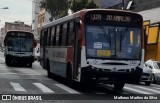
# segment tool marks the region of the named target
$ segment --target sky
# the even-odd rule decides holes
[[[23,22],[28,25],[31,25],[32,19],[32,0],[0,0],[0,28],[2,28],[4,26],[5,22],[10,22],[19,21]],[[10,9],[1,9],[4,7],[8,7]]]

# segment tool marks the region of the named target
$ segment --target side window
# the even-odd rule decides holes
[[[46,30],[48,31],[44,32],[47,34],[45,34],[46,36],[46,46],[49,46],[49,29],[48,28]]]
[[[63,26],[62,41],[62,46],[66,46],[66,42],[67,32],[67,24],[66,22]]]
[[[69,42],[68,44],[69,38],[69,32],[70,26],[70,22],[67,23],[67,27],[66,38],[66,44],[68,47]]]
[[[48,36],[48,30],[46,28],[44,31],[44,42],[45,46],[47,46]]]
[[[44,42],[44,30],[41,31],[40,40],[40,45],[42,46]]]
[[[56,45],[60,44],[59,43],[59,36],[60,30],[60,26],[57,26],[56,33]]]
[[[49,31],[49,46],[51,46],[51,42],[52,38],[51,39],[52,33],[52,28],[50,28]]]
[[[60,47],[62,43],[62,39],[63,29],[63,25],[60,25],[59,38],[59,45]]]
[[[48,28],[48,46],[51,46],[51,28]]]
[[[70,23],[69,31],[68,40],[68,45],[70,46],[74,43],[72,43],[74,39],[74,26],[75,28],[74,23],[73,21],[71,22]]]
[[[51,30],[51,46],[53,46],[54,40],[55,27],[52,27]]]
[[[56,44],[56,36],[57,30],[57,26],[55,26],[54,31],[53,42],[53,46],[57,45]]]

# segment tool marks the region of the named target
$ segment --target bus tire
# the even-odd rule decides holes
[[[151,81],[147,81],[146,80],[145,85],[149,86],[151,83]]]
[[[47,75],[50,79],[51,77],[50,66],[49,61],[48,59],[46,62]]]
[[[5,62],[7,66],[10,66],[11,65],[10,61],[11,62],[6,56]]]
[[[70,87],[73,87],[72,72],[72,68],[70,63],[67,63],[67,67],[66,74],[67,85]]]
[[[29,62],[28,64],[28,68],[29,66],[31,69],[32,65],[32,62]]]
[[[125,84],[126,83],[115,83],[114,85],[114,89],[121,90],[122,90]]]

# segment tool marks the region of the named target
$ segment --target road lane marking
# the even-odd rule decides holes
[[[156,87],[152,87],[159,90],[160,88]]]
[[[37,75],[42,75],[40,74],[24,74],[12,73],[0,73],[0,75],[10,75],[14,74],[19,75],[32,75],[30,76],[34,75],[32,76]],[[0,70],[1,70],[1,69],[0,68]]]
[[[138,88],[150,91],[157,93],[160,93],[160,91],[154,90],[155,89],[151,89],[144,87],[136,86],[134,87]]]
[[[106,94],[108,93],[99,92],[94,93],[97,94]]]
[[[20,75],[34,75],[32,76],[37,75],[42,75],[37,73],[36,74],[32,74],[26,73],[28,74],[21,73],[23,74],[17,74]]]
[[[70,93],[75,94],[81,94],[79,92],[72,89],[64,85],[60,84],[53,84],[55,85]]]
[[[5,70],[7,66],[4,64],[0,64],[1,69],[3,67],[5,67]]]
[[[0,60],[4,61],[5,59],[4,58],[0,58]]]
[[[8,75],[13,74],[18,74],[16,73],[0,73],[0,75],[7,75],[10,74]]]
[[[16,92],[17,91],[26,92],[26,90],[18,83],[10,82],[10,83]]]
[[[124,86],[126,87],[123,88],[129,90],[143,94],[153,94],[148,92],[147,92],[136,89]]]
[[[39,89],[45,93],[56,93],[44,85],[40,83],[32,83],[39,88]]]
[[[152,82],[151,86],[159,86],[159,84],[153,84]]]

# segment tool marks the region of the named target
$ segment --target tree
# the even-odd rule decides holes
[[[93,0],[92,1],[88,3],[85,5],[86,9],[98,8],[98,7],[94,2]]]
[[[51,15],[50,21],[54,21],[52,20],[57,19],[59,18],[67,15],[68,13],[68,6],[69,8],[67,0],[43,0],[41,3],[41,8],[45,8],[47,12],[48,11]]]
[[[89,9],[92,8],[96,8],[98,7],[94,2],[93,0],[90,0],[90,2],[87,0],[43,0],[41,3],[41,8],[45,8],[51,15],[50,21],[54,21],[52,20],[56,19],[66,16],[68,14],[68,10],[70,9],[74,12],[87,8]]]
[[[90,1],[90,2],[87,0],[72,0],[71,5],[71,7],[70,7],[73,12],[74,12],[87,8],[85,9],[97,8],[99,7],[95,4],[93,0]]]

